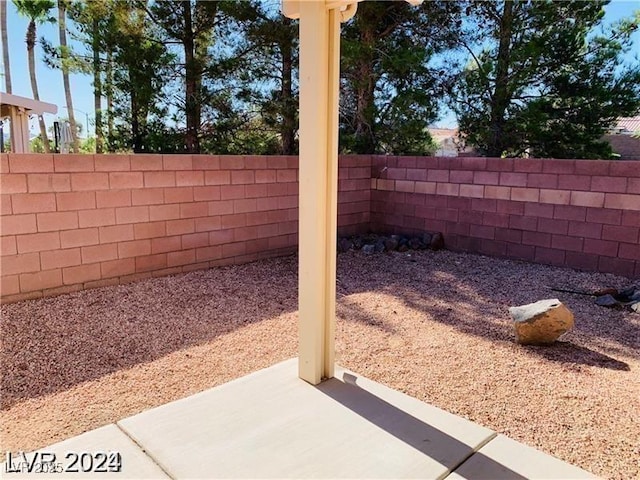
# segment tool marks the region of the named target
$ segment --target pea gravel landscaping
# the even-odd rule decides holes
[[[337,361],[346,368],[497,431],[606,478],[640,478],[640,314],[596,306],[591,297],[551,291],[549,286],[583,290],[629,287],[631,280],[619,277],[445,251],[369,254],[358,252],[340,254],[338,264]],[[297,329],[297,258],[293,256],[220,268],[2,306],[0,451],[34,450],[159,405],[199,392],[296,355]],[[552,347],[526,347],[515,344],[508,308],[545,298],[559,298],[575,313],[576,327]]]

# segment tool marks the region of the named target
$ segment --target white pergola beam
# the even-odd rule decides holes
[[[2,92],[0,95],[0,118],[10,118],[11,151],[15,153],[25,153],[29,152],[29,114],[41,115],[45,113],[56,114],[58,109],[56,105],[19,96]]]

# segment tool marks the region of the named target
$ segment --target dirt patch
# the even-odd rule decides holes
[[[339,256],[337,347],[338,362],[353,371],[469,419],[607,478],[640,478],[640,315],[599,307],[588,297],[548,290],[549,285],[590,290],[607,287],[623,288],[630,280],[607,274],[580,273],[572,270],[442,251],[370,254],[348,252]],[[297,341],[297,258],[287,257],[238,266],[220,268],[2,306],[0,451],[32,450],[211,387],[296,355]],[[553,347],[525,347],[514,344],[508,307],[557,297],[574,312],[577,326]]]

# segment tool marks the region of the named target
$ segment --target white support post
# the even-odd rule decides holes
[[[30,151],[29,140],[29,118],[28,113],[18,107],[12,106],[10,108],[10,124],[11,146],[11,151],[14,153],[27,153]]]
[[[325,1],[299,1],[300,31],[300,128],[299,203],[299,377],[314,385],[334,376],[334,346],[335,324],[337,194],[337,174],[340,24],[340,9],[327,9]]]

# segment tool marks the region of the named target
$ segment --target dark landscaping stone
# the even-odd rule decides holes
[[[343,237],[338,240],[337,247],[338,252],[342,253],[345,252],[349,251],[353,246],[353,242],[352,241],[348,239]]]
[[[387,251],[395,251],[398,247],[399,243],[397,238],[393,238],[396,236],[393,236],[385,240],[385,247]]]
[[[422,242],[419,238],[415,237],[413,237],[408,241],[408,245],[411,249],[416,250],[422,249],[424,246]]]
[[[365,254],[370,255],[374,253],[375,251],[375,245],[371,244],[367,244],[362,247],[362,252]]]
[[[349,237],[337,237],[337,249],[338,253],[342,253],[352,250],[363,250],[365,254],[369,255],[375,253],[389,252],[393,251],[406,252],[410,250],[422,250],[427,248],[431,248],[435,250],[442,248],[444,245],[442,234],[438,233],[425,232],[425,233],[410,237],[396,234],[388,236],[374,233],[356,235]]]
[[[432,235],[432,238],[430,244],[430,248],[433,250],[439,250],[443,248],[444,246],[444,241],[443,237],[441,233],[437,232]]]
[[[619,302],[611,295],[609,294],[605,294],[607,295],[603,295],[596,298],[595,302],[597,305],[609,307],[614,307],[619,306]]]

